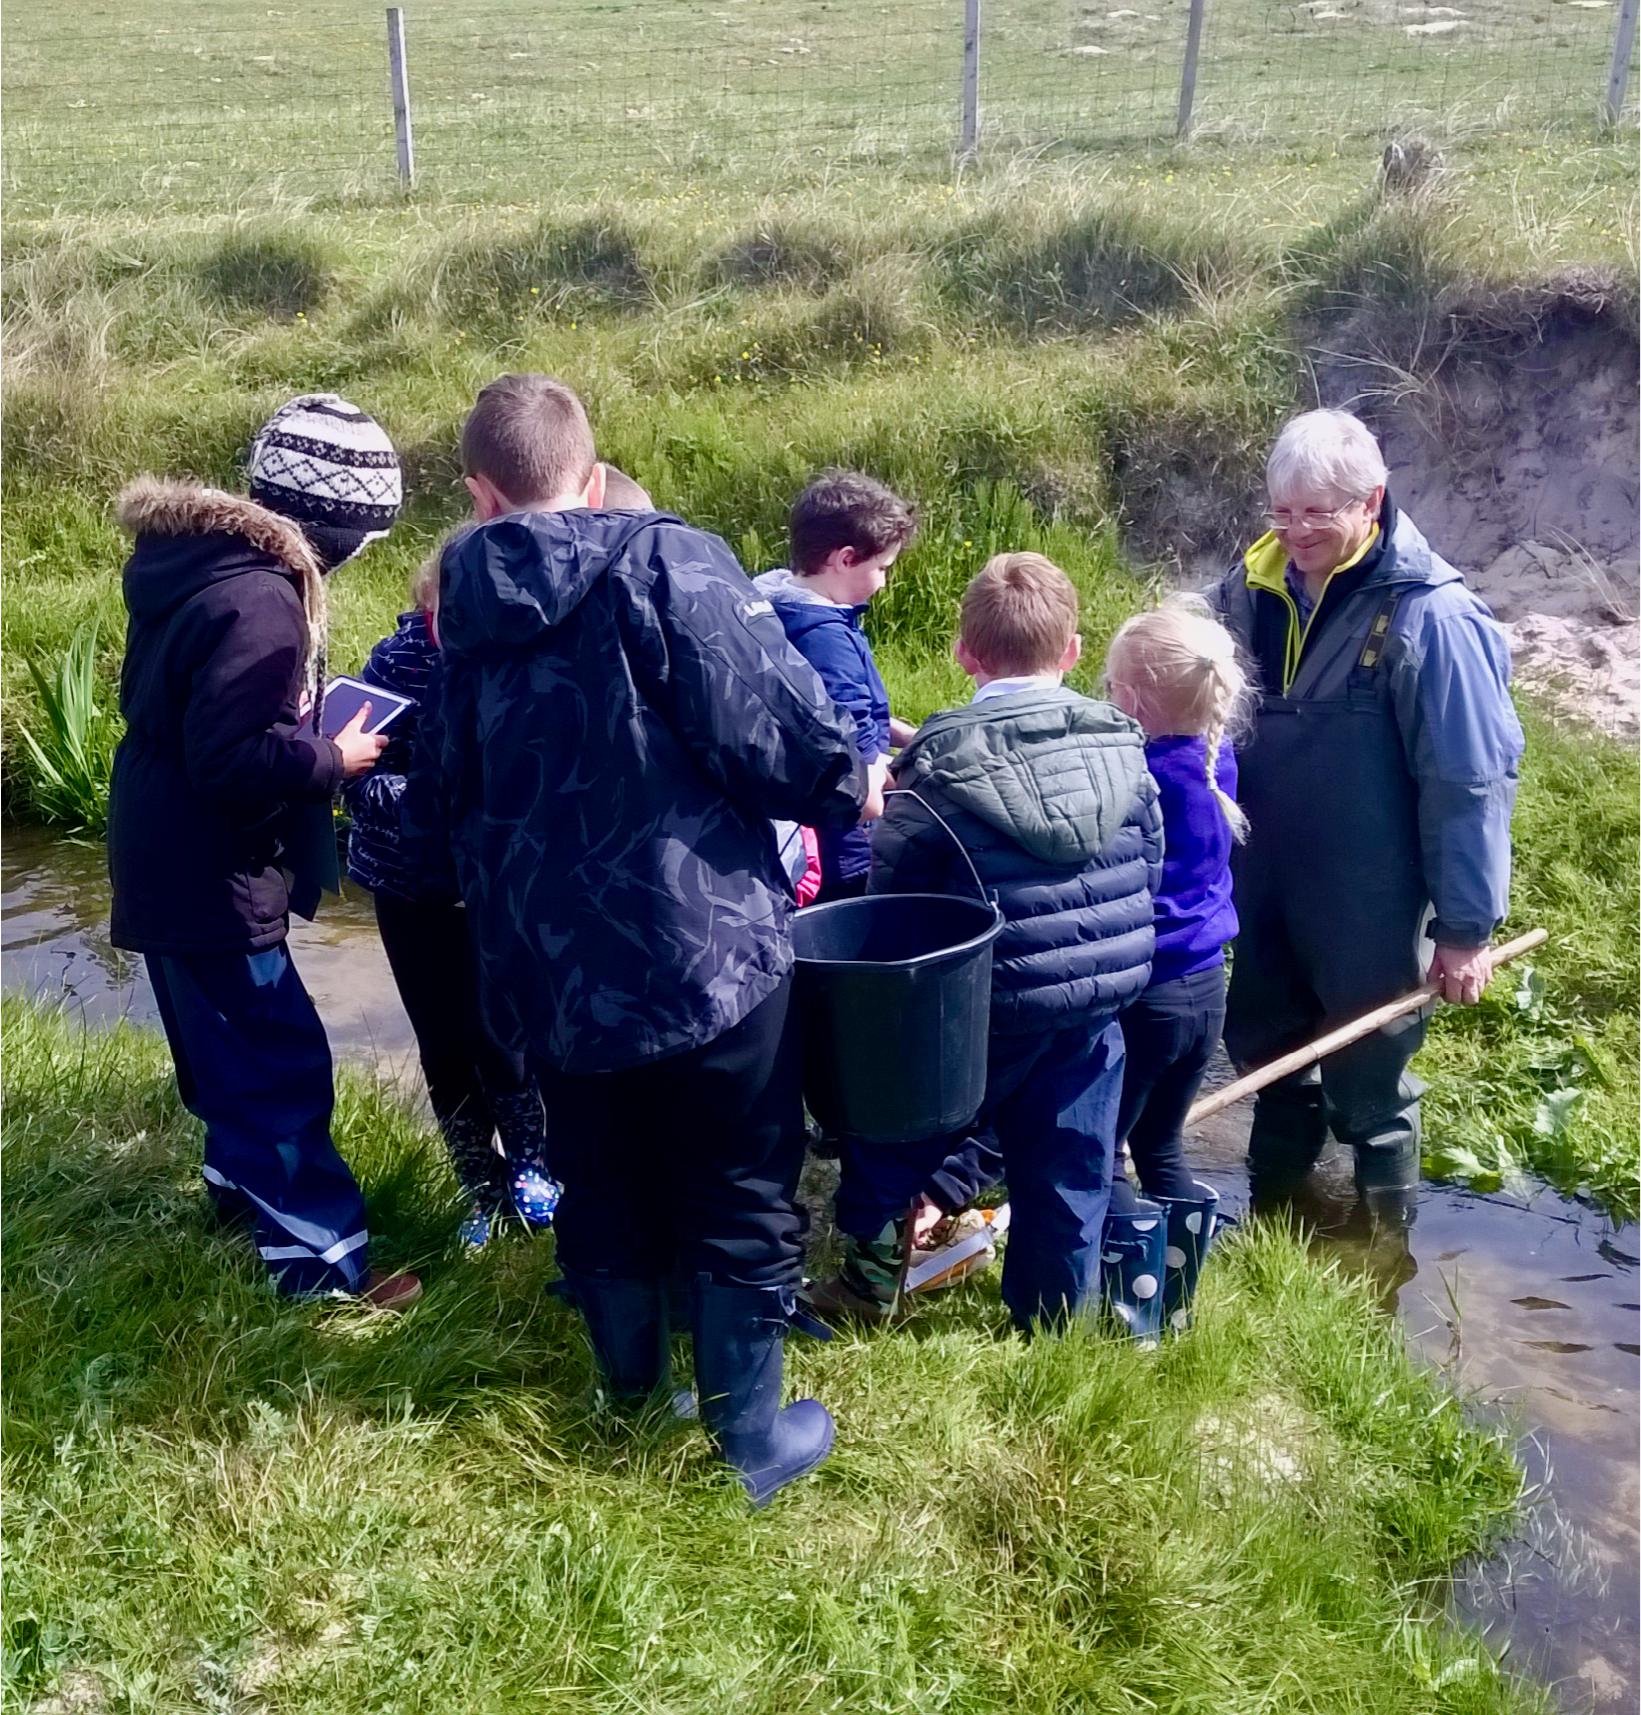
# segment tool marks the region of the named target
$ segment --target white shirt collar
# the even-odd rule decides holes
[[[995,697],[1029,691],[1038,691],[1059,688],[1062,682],[1059,674],[1047,673],[993,679],[976,690],[971,701],[977,702]]]

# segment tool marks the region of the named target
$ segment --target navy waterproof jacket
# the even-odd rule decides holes
[[[401,614],[395,631],[375,645],[359,678],[412,700],[387,730],[387,743],[374,769],[343,786],[343,798],[352,822],[348,845],[349,878],[365,889],[407,901],[449,903],[459,897],[447,842],[434,840],[432,827],[424,828],[413,849],[407,848],[404,829],[405,807],[424,708],[437,703],[441,657],[424,612],[418,609]]]
[[[835,704],[853,719],[859,755],[869,764],[889,755],[891,704],[862,625],[867,604],[843,607],[814,593],[803,578],[784,568],[759,575],[753,581],[755,590],[771,601],[791,643],[819,674]],[[824,883],[851,881],[867,873],[871,858],[870,837],[863,826],[821,832],[818,841]]]
[[[1090,1023],[1119,1009],[1147,987],[1154,945],[1153,896],[1161,881],[1164,835],[1155,785],[1147,770],[1142,729],[1114,707],[1062,687],[1002,694],[932,716],[896,759],[891,786],[916,792],[892,791],[874,839],[869,893],[930,892],[975,896],[969,863],[1008,921],[994,946],[991,1025],[994,1034],[1013,1035]]]
[[[438,624],[445,673],[437,718],[438,791],[480,956],[487,1020],[494,1035],[571,1074],[603,1073],[692,1049],[729,1030],[778,988],[791,969],[791,887],[777,857],[772,818],[836,828],[858,820],[867,786],[850,728],[723,542],[668,515],[572,510],[516,513],[460,532],[442,551]]]

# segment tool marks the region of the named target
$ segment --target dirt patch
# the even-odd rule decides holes
[[[1369,336],[1352,341],[1349,327],[1316,373],[1322,399],[1361,414],[1381,438],[1398,501],[1493,609],[1510,634],[1518,678],[1602,730],[1633,737],[1641,727],[1641,653],[1636,618],[1641,587],[1641,530],[1638,526],[1638,353],[1635,332],[1623,315],[1550,297],[1538,306],[1514,307],[1508,317],[1460,311],[1430,320],[1435,356],[1421,374],[1388,359]]]

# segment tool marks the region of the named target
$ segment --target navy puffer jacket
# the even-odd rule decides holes
[[[1153,895],[1160,883],[1164,836],[1156,789],[1146,767],[1143,735],[1137,724],[1111,706],[1062,688],[1035,688],[989,698],[932,717],[897,759],[891,786],[916,791],[891,794],[874,840],[870,892],[931,892],[974,895],[968,864],[934,814],[944,819],[1008,921],[994,948],[991,1028],[1003,1036],[1057,1029],[1115,1012],[1146,988],[1154,946]]]

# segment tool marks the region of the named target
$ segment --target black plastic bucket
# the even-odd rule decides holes
[[[797,1001],[803,1038],[805,1099],[812,1114],[827,1132],[888,1144],[930,1138],[966,1125],[977,1113],[984,1093],[993,944],[1005,921],[993,903],[943,895],[887,894],[808,907],[793,918]]]

